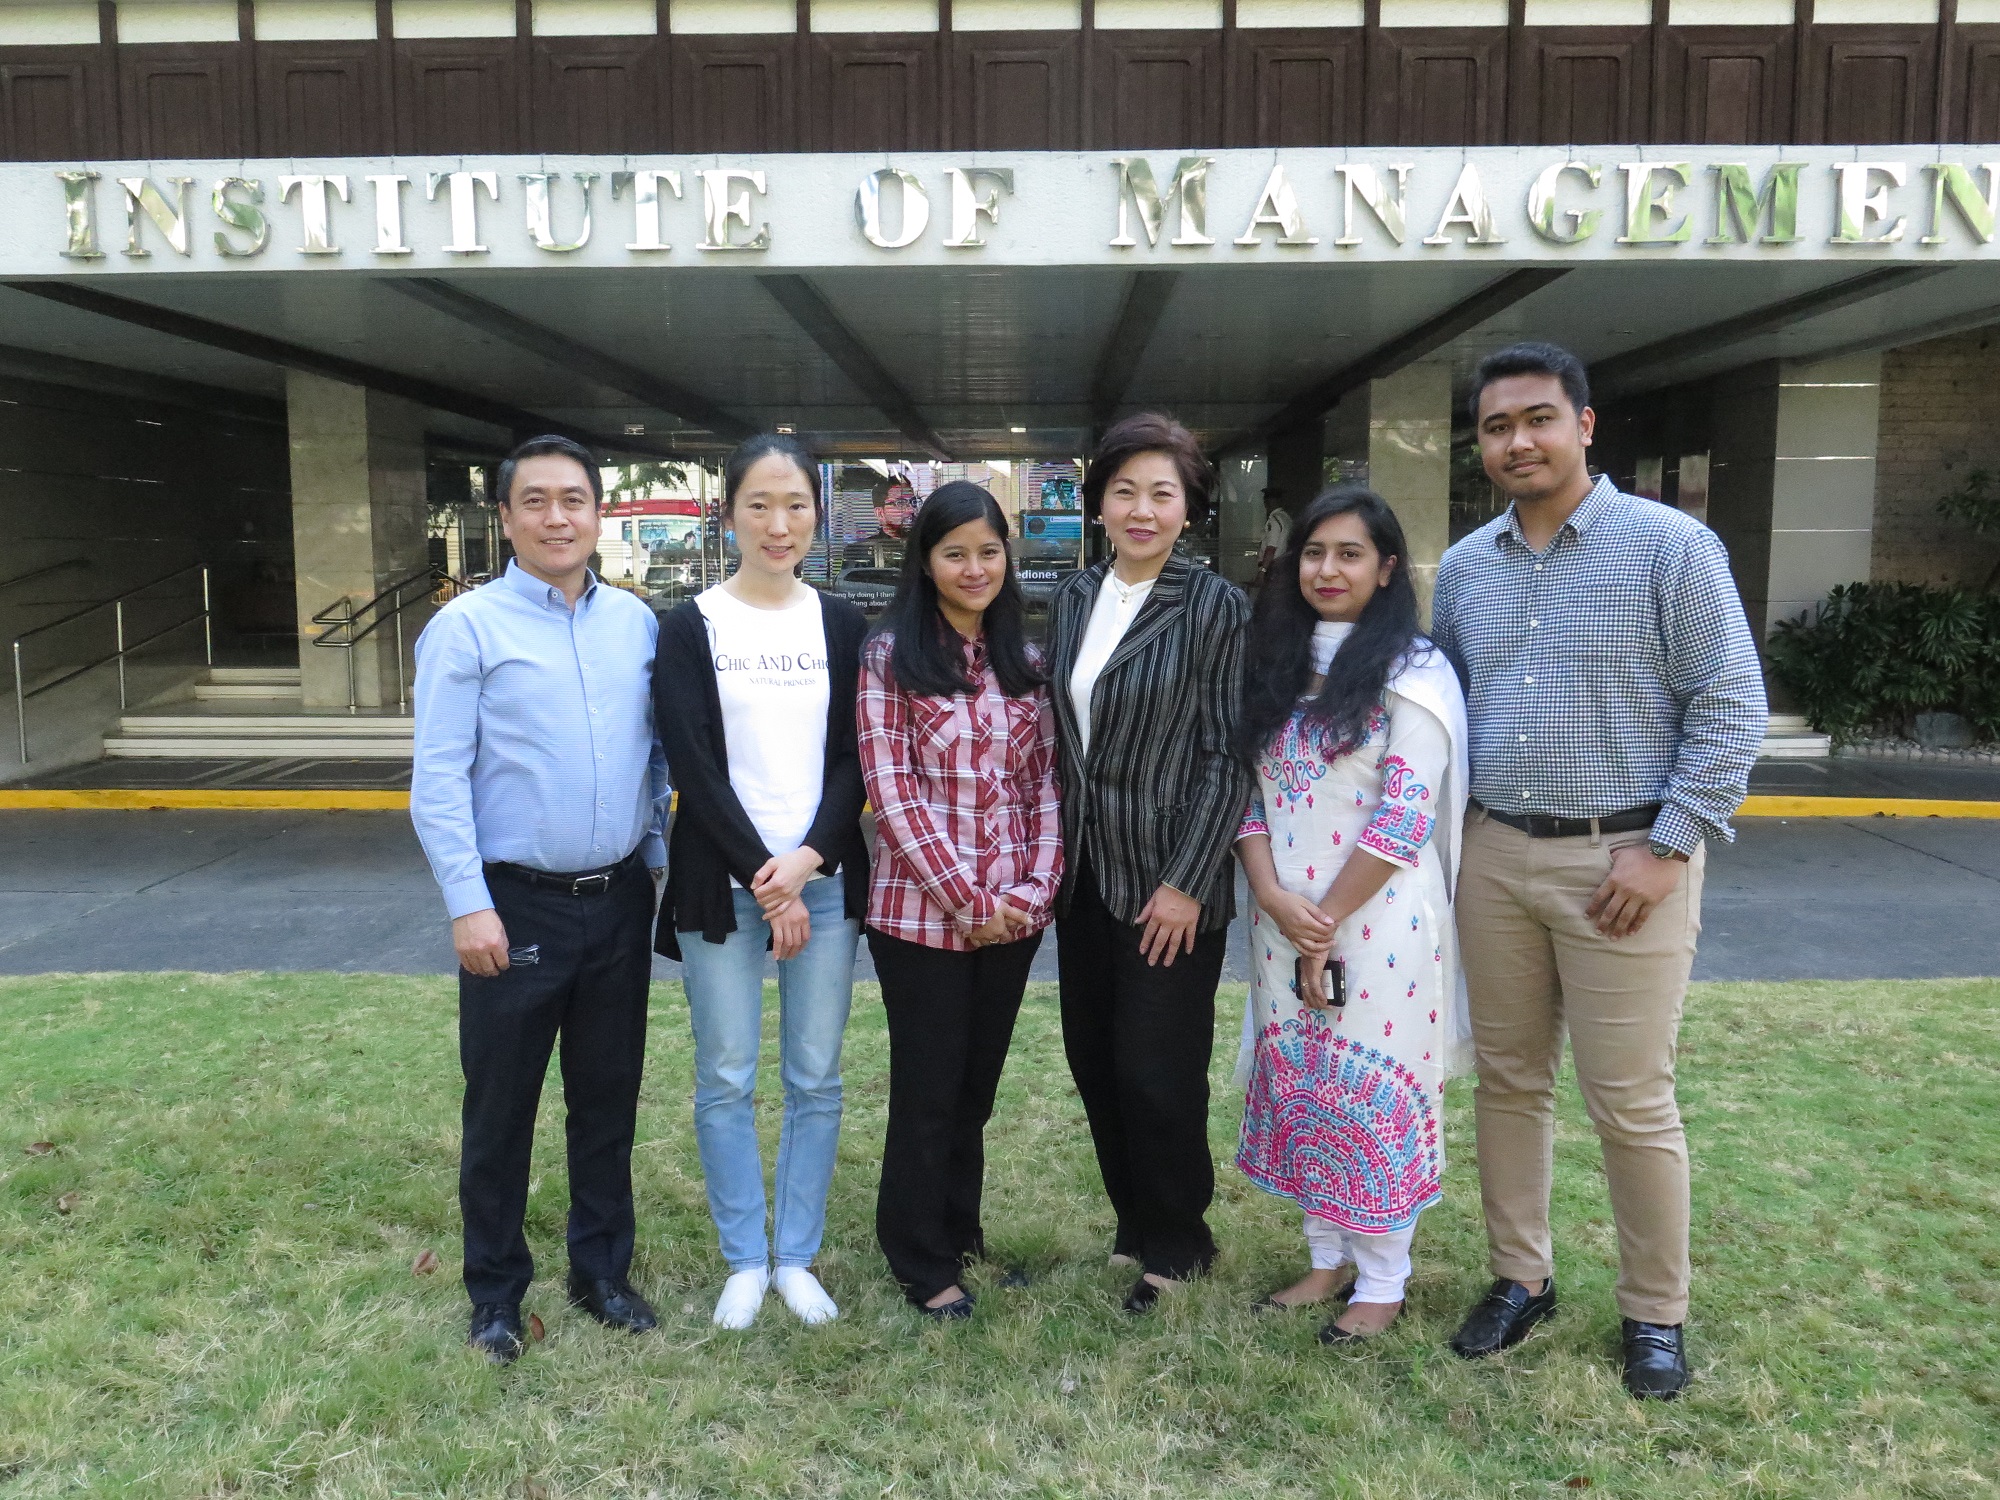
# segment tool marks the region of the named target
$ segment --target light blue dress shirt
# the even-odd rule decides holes
[[[510,562],[503,576],[446,604],[417,641],[412,818],[452,920],[493,906],[482,870],[483,862],[509,862],[560,874],[612,865],[638,849],[651,869],[667,863],[662,833],[668,802],[666,763],[653,724],[651,679],[658,625],[653,610],[638,597],[590,579],[572,612],[560,592]]]

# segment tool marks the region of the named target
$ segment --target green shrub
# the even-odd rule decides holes
[[[1795,697],[1812,725],[1842,743],[1873,733],[1911,734],[1916,714],[1944,710],[1965,716],[1982,739],[2000,738],[2000,595],[1890,583],[1857,583],[1835,587],[1820,610],[1777,625],[1766,651],[1775,678]]]

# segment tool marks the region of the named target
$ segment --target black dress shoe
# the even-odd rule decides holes
[[[1555,1280],[1551,1276],[1541,1294],[1531,1294],[1523,1283],[1505,1279],[1496,1280],[1483,1299],[1469,1313],[1448,1346],[1461,1357],[1472,1359],[1493,1355],[1520,1342],[1535,1326],[1553,1313],[1557,1304]]]
[[[471,1316],[468,1340],[469,1346],[484,1353],[490,1362],[497,1365],[508,1365],[515,1361],[524,1350],[523,1327],[519,1303],[494,1302],[475,1305]]]
[[[1151,1310],[1160,1298],[1161,1288],[1141,1275],[1123,1300],[1123,1310],[1133,1314],[1142,1314]]]
[[[976,1299],[968,1292],[962,1292],[956,1300],[937,1306],[919,1305],[919,1311],[928,1319],[940,1324],[971,1319]]]
[[[572,1273],[567,1284],[571,1305],[581,1308],[606,1327],[633,1333],[648,1332],[658,1327],[654,1309],[622,1278],[587,1279]]]
[[[1684,1333],[1682,1325],[1660,1325],[1644,1323],[1627,1318],[1622,1320],[1624,1371],[1623,1380],[1628,1391],[1634,1398],[1669,1400],[1676,1398],[1688,1384],[1690,1378],[1685,1356]]]

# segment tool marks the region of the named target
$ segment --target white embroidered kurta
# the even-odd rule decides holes
[[[1361,745],[1341,748],[1296,712],[1258,759],[1258,787],[1240,834],[1268,833],[1280,886],[1317,902],[1345,862],[1362,849],[1399,867],[1384,887],[1337,929],[1334,951],[1346,964],[1346,1006],[1315,1012],[1297,995],[1296,952],[1271,918],[1253,906],[1250,932],[1254,975],[1249,1023],[1256,1036],[1237,1166],[1257,1185],[1294,1201],[1311,1214],[1353,1231],[1381,1233],[1403,1229],[1440,1196],[1444,1160],[1440,1110],[1453,1034],[1457,973],[1447,863],[1436,835],[1451,801],[1441,793],[1452,762],[1452,736],[1438,716],[1391,689],[1372,716]]]

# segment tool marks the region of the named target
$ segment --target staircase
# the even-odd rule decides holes
[[[193,688],[193,702],[162,710],[124,714],[104,744],[108,758],[232,760],[237,759],[412,759],[413,719],[393,712],[304,712],[301,703],[300,671],[295,668],[215,668]]]
[[[1788,714],[1770,714],[1766,734],[1759,753],[1761,759],[1825,759],[1831,755],[1831,741],[1828,735],[1814,732],[1803,716]]]

